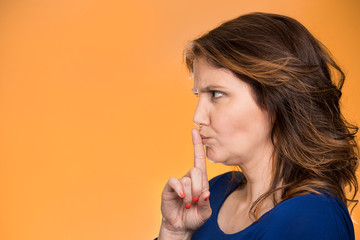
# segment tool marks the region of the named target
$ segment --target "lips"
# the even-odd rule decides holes
[[[205,140],[203,139],[207,139],[210,138],[203,135],[199,135],[201,136],[201,139]]]
[[[207,142],[212,138],[210,137],[205,134],[201,132],[200,131],[200,136],[202,140],[202,144],[205,145],[207,145]]]
[[[208,141],[208,140],[211,138],[207,137],[201,135],[202,143],[205,145]]]
[[[207,138],[207,134],[206,136],[205,132],[200,132],[202,131],[199,132],[201,137],[204,138],[202,137]]]
[[[209,140],[209,138],[204,138],[206,139],[202,139],[202,143],[205,145]]]

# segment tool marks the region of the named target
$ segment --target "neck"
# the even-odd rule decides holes
[[[246,205],[250,206],[263,194],[269,190],[272,178],[272,155],[273,147],[269,143],[269,146],[264,146],[263,151],[259,151],[257,156],[252,156],[251,160],[239,166],[243,173],[246,178],[247,182],[245,186],[243,186],[243,190],[241,195],[242,199]],[[272,201],[265,201],[264,206],[265,210],[272,207]]]

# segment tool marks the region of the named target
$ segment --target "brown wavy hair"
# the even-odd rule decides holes
[[[271,136],[274,147],[272,166],[272,179],[268,191],[255,201],[249,212],[250,216],[257,220],[260,206],[266,198],[271,197],[275,205],[279,203],[275,196],[275,192],[281,193],[281,201],[311,192],[320,194],[324,192],[337,196],[347,207],[353,204],[352,211],[358,202],[355,198],[358,191],[358,183],[356,177],[359,152],[355,137],[358,128],[346,121],[341,112],[340,103],[341,91],[345,78],[343,71],[335,62],[329,51],[300,23],[296,20],[282,15],[257,12],[241,16],[237,18],[226,22],[191,42],[185,50],[185,59],[188,69],[192,73],[194,60],[199,57],[205,57],[209,63],[216,67],[229,69],[240,79],[250,84],[255,98],[259,106],[267,110],[273,117]]]

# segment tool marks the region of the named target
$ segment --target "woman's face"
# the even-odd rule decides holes
[[[271,154],[273,147],[271,140],[271,121],[266,110],[260,108],[255,101],[252,92],[251,87],[246,83],[238,78],[230,71],[226,69],[213,67],[205,59],[200,57],[194,60],[194,82],[193,91],[199,97],[193,121],[199,128],[203,143],[206,147],[206,154],[209,160],[227,165],[242,165],[247,162],[256,162],[260,161]]]

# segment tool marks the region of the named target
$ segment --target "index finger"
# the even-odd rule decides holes
[[[192,129],[192,138],[194,150],[194,167],[200,168],[202,171],[204,178],[205,182],[208,182],[207,172],[206,163],[206,157],[200,134],[198,130],[199,129]]]

